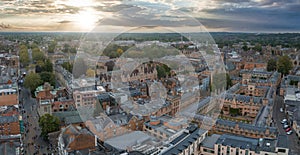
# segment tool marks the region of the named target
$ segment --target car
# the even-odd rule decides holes
[[[287,132],[287,135],[290,135],[294,132],[291,130]]]
[[[288,126],[287,124],[282,127],[285,129],[289,128],[289,124]]]
[[[288,132],[292,129],[290,127],[285,130],[287,132]]]
[[[284,119],[280,122],[283,124],[288,121],[286,120],[288,119]]]
[[[280,108],[280,112],[283,112],[283,108]]]

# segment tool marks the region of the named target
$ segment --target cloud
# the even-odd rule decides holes
[[[56,22],[59,23],[63,24],[67,23],[71,23],[73,21],[64,20],[62,21]]]
[[[29,26],[41,28],[56,25],[56,28],[67,29],[64,27],[75,28],[81,28],[73,24],[84,22],[78,22],[79,18],[86,19],[80,14],[85,14],[97,17],[96,20],[101,19],[98,23],[102,25],[111,26],[125,26],[129,27],[145,25],[164,26],[171,27],[198,26],[200,22],[210,30],[219,29],[217,30],[236,31],[300,31],[300,8],[300,4],[299,0],[184,0],[94,0],[67,0],[19,1],[2,0],[0,3],[0,11],[1,21],[11,25],[17,25],[20,27]],[[43,21],[49,21],[49,26],[45,25]],[[33,18],[42,18],[40,20]],[[18,19],[16,22],[14,19]]]

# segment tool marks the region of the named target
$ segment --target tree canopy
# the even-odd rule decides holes
[[[270,59],[267,63],[267,71],[275,71],[277,68],[277,61],[274,59]]]
[[[48,139],[48,133],[55,132],[55,131],[59,131],[60,128],[59,127],[60,121],[58,117],[48,114],[44,114],[46,115],[41,116],[39,120],[39,126],[41,127],[42,133],[41,131],[41,136],[45,138],[46,139]]]
[[[156,68],[157,72],[157,76],[160,80],[160,78],[165,78],[165,77],[170,75],[170,72],[171,70],[167,65],[163,64],[161,65],[157,65]]]
[[[62,65],[63,68],[67,70],[71,73],[72,73],[73,68],[73,64],[69,62],[64,62]]]
[[[233,84],[229,74],[227,72],[226,74],[226,89],[229,89]]]
[[[95,77],[95,70],[94,70],[90,68],[88,70],[87,68],[86,75],[88,77]]]
[[[55,78],[55,74],[51,72],[42,72],[38,75],[40,75],[41,79],[43,82],[43,83],[48,82],[53,86],[57,85],[56,84]]]
[[[37,61],[35,62],[40,61],[44,61],[45,60],[45,56],[43,52],[39,50],[41,49],[37,48],[33,48],[32,51],[32,57],[33,61]]]
[[[292,60],[291,62],[290,58],[286,55],[279,57],[277,64],[277,68],[278,72],[283,73],[281,74],[285,75],[289,74],[289,72],[293,67]]]
[[[20,58],[20,62],[25,66],[27,66],[28,65],[30,61],[27,47],[25,45],[21,45],[19,51],[20,49],[19,54]]]
[[[30,74],[26,75],[25,79],[24,84],[25,87],[31,90],[31,92],[35,91],[38,86],[42,84],[43,80],[42,82],[40,75],[36,73],[28,73]]]

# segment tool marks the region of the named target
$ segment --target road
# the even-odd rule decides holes
[[[38,124],[39,117],[37,111],[37,104],[36,99],[32,98],[29,90],[22,88],[20,94],[20,99],[22,102],[22,115],[24,122],[25,129],[25,133],[23,139],[24,144],[23,145],[25,150],[24,154],[37,155],[46,155],[51,154],[48,148],[49,144],[42,139],[43,138],[38,135],[42,134]]]
[[[280,108],[283,108],[284,106],[284,104],[283,97],[277,95],[275,101],[275,103],[273,109],[273,119],[275,122],[275,126],[277,126],[280,135],[286,135],[288,140],[288,145],[290,150],[289,153],[291,155],[299,155],[300,153],[300,146],[298,143],[299,140],[298,139],[295,133],[295,130],[291,135],[287,135],[281,123],[281,120],[285,118],[288,118],[284,112],[280,112]]]

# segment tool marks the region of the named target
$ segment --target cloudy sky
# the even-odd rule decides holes
[[[194,26],[199,28],[201,24],[209,31],[244,32],[300,32],[300,0],[137,0],[64,0],[0,0],[0,31],[93,31],[98,26],[97,30],[105,32],[113,31],[121,27],[125,29],[133,27],[146,26],[160,26],[170,28],[174,27],[188,31],[193,31]]]

